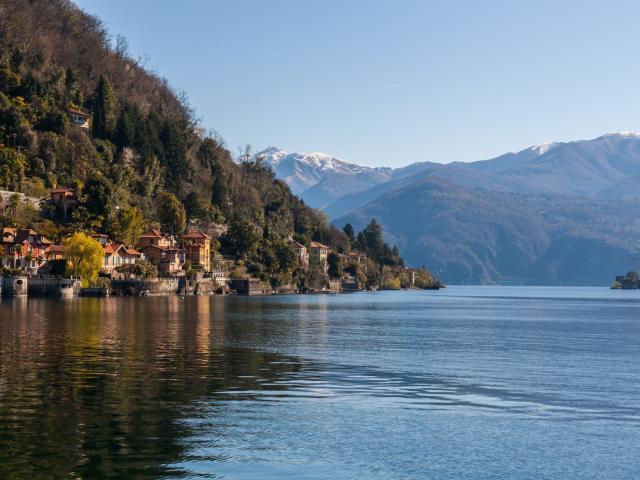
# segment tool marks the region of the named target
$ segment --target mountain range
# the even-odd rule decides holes
[[[332,156],[321,153],[288,153],[276,147],[270,147],[254,155],[252,159],[264,162],[273,169],[277,177],[285,181],[289,186],[293,193],[301,197],[310,206],[323,209],[346,193],[360,192],[378,184],[388,181],[391,177],[392,169],[368,167],[346,162]]]
[[[447,283],[588,284],[609,284],[614,276],[629,269],[632,257],[640,246],[640,133],[622,132],[603,135],[596,139],[538,145],[487,160],[444,164],[428,162],[415,163],[401,168],[374,168],[355,165],[324,154],[291,154],[273,148],[255,155],[271,165],[278,177],[286,181],[295,193],[312,206],[323,209],[335,225],[342,226],[348,222],[360,229],[373,216],[380,221],[390,242],[398,245],[404,257],[413,265],[426,265]]]

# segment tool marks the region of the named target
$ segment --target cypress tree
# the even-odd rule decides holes
[[[92,124],[92,132],[94,137],[107,139],[110,138],[115,126],[116,112],[116,101],[114,92],[111,83],[106,75],[101,75],[94,96],[94,104]]]

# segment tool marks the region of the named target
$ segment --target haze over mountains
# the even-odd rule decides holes
[[[391,242],[399,246],[404,257],[413,265],[426,265],[448,283],[601,284],[609,284],[615,275],[628,271],[640,242],[640,134],[623,132],[604,135],[592,140],[539,145],[484,161],[443,164],[426,162],[395,169],[357,166],[323,154],[290,154],[274,149],[255,155],[272,165],[278,177],[283,179],[311,206],[322,208],[338,227],[350,222],[359,229],[373,216],[381,222]]]

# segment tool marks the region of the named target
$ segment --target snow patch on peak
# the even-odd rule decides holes
[[[265,162],[273,166],[277,166],[283,158],[288,157],[288,152],[285,151],[275,146],[271,146],[257,153],[253,156],[253,160],[260,160]]]
[[[538,153],[538,155],[543,155],[559,145],[557,142],[545,142],[545,143],[533,146],[529,149]]]
[[[271,146],[257,153],[257,155],[268,155],[283,152],[281,153],[286,153],[286,152],[278,147],[274,146]]]
[[[625,137],[629,138],[630,137],[639,138],[640,136],[640,132],[624,131],[620,131],[622,132],[615,132],[606,134],[599,138],[620,137]]]
[[[289,153],[277,147],[272,146],[261,151],[252,156],[252,160],[261,160],[275,169],[286,165],[310,168],[314,170],[327,172],[334,171],[346,174],[356,174],[375,170],[374,168],[343,161],[337,157],[320,152],[304,153]]]

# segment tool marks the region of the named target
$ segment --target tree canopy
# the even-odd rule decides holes
[[[64,240],[64,251],[65,257],[69,264],[69,272],[80,277],[83,286],[95,284],[99,272],[103,264],[104,252],[102,247],[99,242],[84,233],[78,232]]]

